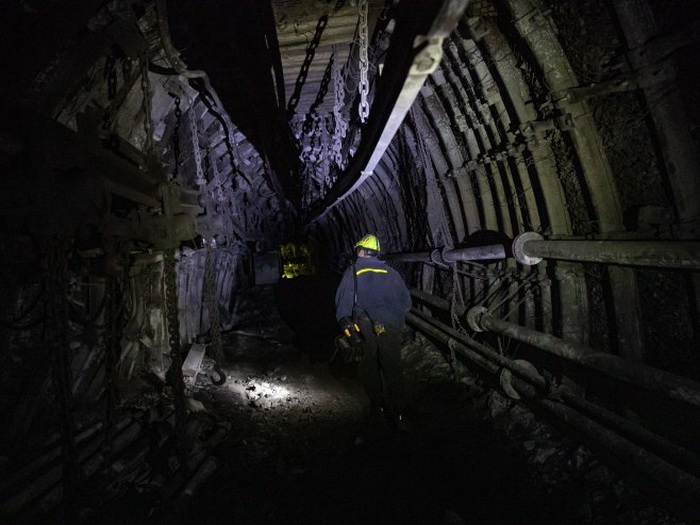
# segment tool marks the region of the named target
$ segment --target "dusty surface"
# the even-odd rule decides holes
[[[216,387],[211,380],[213,361],[207,360],[194,386],[188,392],[189,424],[198,419],[206,422],[205,427],[231,425],[223,442],[206,453],[216,457],[217,469],[198,489],[193,498],[164,499],[163,494],[181,494],[181,487],[160,476],[177,457],[163,446],[146,458],[165,458],[145,470],[142,481],[131,483],[107,505],[96,509],[84,523],[305,523],[352,524],[379,523],[568,523],[673,524],[684,523],[649,503],[653,500],[632,490],[581,444],[563,436],[527,409],[493,390],[486,382],[440,352],[422,337],[406,332],[404,352],[410,402],[406,417],[408,428],[392,432],[379,417],[367,415],[365,397],[353,370],[338,360],[309,362],[308,355],[290,343],[289,330],[279,326],[258,328],[225,336],[225,383]]]
[[[408,367],[411,407],[406,416],[407,430],[392,433],[379,417],[367,417],[365,397],[352,370],[339,363],[312,363],[294,347],[261,332],[227,337],[226,384],[212,386],[205,369],[192,393],[214,416],[233,425],[228,439],[216,451],[220,466],[180,518],[186,523],[448,523],[678,523],[665,513],[649,507],[631,494],[579,444],[554,439],[536,417],[496,393],[484,394],[477,379],[462,376],[458,381],[446,359],[422,339],[409,339],[403,355]]]
[[[521,457],[514,451],[503,450],[455,404],[455,392],[445,392],[446,385],[432,385],[431,392],[413,383],[413,408],[409,415],[410,432],[391,433],[379,418],[366,418],[364,395],[351,371],[298,359],[294,349],[270,340],[239,337],[229,341],[226,383],[219,387],[205,386],[196,395],[212,413],[232,423],[232,437],[220,450],[220,471],[202,490],[191,512],[191,519],[202,523],[220,520],[281,523],[363,523],[386,522],[417,523],[458,523],[478,517],[480,521],[512,521],[528,514],[534,520],[552,515],[545,498],[526,481]]]

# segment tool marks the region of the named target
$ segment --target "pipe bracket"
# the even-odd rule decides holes
[[[501,387],[508,397],[515,400],[523,399],[517,388],[513,383],[514,375],[512,371],[507,368],[503,368],[499,376],[499,382]],[[519,359],[513,361],[529,372],[540,377],[541,377],[536,367],[528,361]]]
[[[530,266],[539,264],[543,258],[530,256],[525,253],[524,246],[527,241],[537,241],[544,240],[542,236],[535,232],[525,232],[520,234],[513,240],[512,247],[513,255],[517,262],[524,265]]]
[[[481,319],[483,315],[488,313],[487,307],[479,306],[475,306],[468,311],[466,317],[467,322],[468,326],[476,332],[480,332],[484,331],[481,324]]]

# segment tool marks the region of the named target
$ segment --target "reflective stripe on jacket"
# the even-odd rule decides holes
[[[411,307],[411,297],[401,276],[397,271],[375,257],[357,258],[355,264],[347,269],[336,292],[336,318],[351,317],[364,310],[373,322],[400,327],[405,323],[405,315]],[[354,314],[352,310],[355,292],[355,282],[357,286],[357,303]]]

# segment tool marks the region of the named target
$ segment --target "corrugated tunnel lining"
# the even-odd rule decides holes
[[[657,105],[658,85],[644,83],[644,68],[637,62],[629,72],[641,83],[625,87],[616,82],[621,53],[631,60],[643,54],[637,48],[649,37],[632,31],[619,2],[616,17],[626,36],[604,18],[610,8],[601,2],[541,4],[513,0],[505,2],[474,2],[455,34],[445,41],[441,66],[432,76],[372,178],[310,230],[312,238],[335,254],[343,253],[366,231],[375,231],[390,250],[416,251],[475,242],[480,232],[492,229],[510,237],[534,229],[553,239],[572,236],[613,241],[617,238],[697,238],[697,179],[689,169],[671,170],[669,166],[689,158],[680,140],[667,141],[671,148],[656,146],[676,128],[660,116],[674,100],[666,97]],[[397,264],[414,285],[448,302],[450,328],[465,331],[465,306],[483,305],[503,319],[696,379],[700,374],[697,351],[697,276],[675,271],[549,261],[533,267],[521,266],[511,258],[501,263]],[[199,187],[197,164],[205,165],[208,206],[213,211],[209,233],[218,232],[228,246],[217,250],[217,285],[222,312],[230,306],[229,292],[246,280],[238,271],[249,263],[243,243],[264,245],[288,224],[285,205],[276,194],[264,160],[196,85],[176,81],[159,70],[146,75],[150,83],[139,83],[136,67],[129,73],[124,60],[114,56],[117,93],[111,100],[120,102],[112,127],[124,142],[119,152],[144,167],[147,126],[141,92],[153,93],[153,124],[166,178],[177,174],[190,189]],[[185,339],[192,342],[208,325],[202,279],[203,251],[184,252],[180,260],[179,280],[192,296],[181,298]],[[97,52],[87,74],[89,90],[73,79],[75,96],[51,108],[61,123],[76,129],[78,116],[109,104],[109,81],[103,77],[103,55]],[[484,335],[511,356],[531,350],[509,338]],[[159,194],[150,186],[137,193],[118,194],[125,199],[139,198],[142,207],[158,204]],[[120,370],[131,379],[140,343],[133,340],[121,356],[127,365]],[[162,268],[144,257],[147,272],[133,277],[147,288]],[[101,392],[97,375],[75,387],[86,399]],[[58,59],[58,65],[75,65],[76,45]],[[90,348],[80,347],[79,362],[90,368]],[[604,38],[590,46],[591,33],[583,29],[595,26]],[[191,196],[182,190],[179,206],[196,208]],[[157,302],[160,293],[150,288],[142,306]],[[325,188],[322,183],[312,187],[310,201],[320,197]],[[46,104],[60,100],[59,92],[47,94]],[[60,68],[47,68],[47,85]],[[179,128],[178,160],[172,139]],[[166,60],[155,50],[152,61]],[[126,218],[130,207],[116,209]],[[196,151],[207,151],[199,164]],[[595,91],[600,83],[609,90]]]

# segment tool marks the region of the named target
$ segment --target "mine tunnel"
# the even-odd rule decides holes
[[[698,523],[700,519],[700,63],[700,3],[690,0],[96,0],[12,0],[3,4],[0,115],[0,244],[3,248],[0,305],[0,520],[4,523]],[[366,233],[381,241],[378,261],[398,271],[412,299],[399,340],[405,407],[394,420],[369,403],[356,360],[368,341],[350,344],[336,318],[335,292]]]

